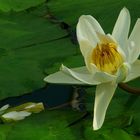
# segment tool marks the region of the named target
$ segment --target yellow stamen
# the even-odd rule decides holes
[[[118,71],[117,70],[123,62],[123,58],[121,54],[117,51],[117,44],[113,43],[104,43],[100,44],[96,44],[98,45],[94,48],[96,49],[93,49],[91,61],[93,62],[91,63],[94,63],[97,67],[99,69],[102,71],[106,72],[110,74],[114,74]]]

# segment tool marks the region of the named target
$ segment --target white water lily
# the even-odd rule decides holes
[[[25,103],[15,107],[11,107],[9,108],[10,105],[9,104],[5,105],[4,106],[0,108],[0,117],[3,121],[4,122],[10,122],[15,121],[22,120],[26,117],[31,115],[33,113],[38,113],[42,111],[43,109],[44,111],[44,106],[42,102],[36,103],[30,102],[26,102],[28,103]]]
[[[96,19],[89,15],[84,15],[80,17],[77,27],[77,35],[78,41],[80,45],[80,49],[85,61],[86,66],[81,67],[72,69],[67,68],[67,67],[62,65],[61,70],[55,73],[48,76],[44,79],[46,82],[53,83],[73,84],[77,84],[97,85],[96,89],[94,109],[93,129],[98,130],[102,125],[104,121],[105,117],[106,111],[111,100],[117,87],[118,83],[123,82],[127,82],[140,76],[140,61],[138,59],[140,52],[140,19],[138,19],[129,37],[128,37],[130,25],[130,16],[129,11],[125,8],[123,8],[120,13],[113,30],[112,34],[105,34],[99,23],[98,23]]]

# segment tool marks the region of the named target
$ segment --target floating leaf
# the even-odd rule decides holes
[[[1,11],[7,12],[11,10],[17,11],[21,11],[31,7],[33,7],[43,3],[44,2],[46,1],[44,0],[34,0],[26,1],[28,0],[22,1],[14,0],[10,1],[12,0],[0,0],[0,10],[3,10]]]

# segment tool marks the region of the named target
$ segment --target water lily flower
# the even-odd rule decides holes
[[[42,111],[43,109],[44,111],[44,106],[42,102],[36,103],[32,102],[28,102],[26,103],[25,103],[15,107],[10,107],[10,105],[9,104],[5,105],[4,106],[0,108],[0,120],[1,118],[3,122],[9,122],[22,120],[26,117],[31,115],[33,113],[38,113]]]
[[[94,108],[93,129],[98,130],[102,125],[104,121],[106,112],[109,104],[119,83],[124,82],[124,83],[134,79],[140,76],[140,61],[138,59],[140,52],[140,19],[137,20],[135,25],[130,35],[128,37],[130,25],[130,16],[129,11],[125,8],[123,8],[120,13],[114,27],[112,34],[106,34],[98,22],[95,18],[89,15],[82,15],[79,19],[77,26],[77,36],[80,47],[81,52],[84,58],[86,66],[70,69],[63,65],[61,67],[60,71],[55,73],[48,76],[44,79],[46,82],[53,83],[73,84],[88,85],[96,85],[95,101]]]

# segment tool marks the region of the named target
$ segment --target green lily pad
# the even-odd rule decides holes
[[[0,99],[2,99],[11,96],[20,95],[36,89],[41,87],[45,85],[43,79],[46,75],[47,69],[56,63],[60,62],[67,57],[74,55],[76,52],[76,48],[67,37],[66,39],[67,33],[59,27],[59,25],[52,24],[45,18],[33,15],[26,12],[20,12],[22,13],[6,14],[0,14],[0,31],[1,29],[0,40],[1,44],[0,49],[0,55],[1,53],[0,60]]]
[[[21,11],[31,7],[33,7],[43,3],[44,2],[46,1],[44,0],[29,0],[31,1],[24,0],[26,1],[12,0],[13,1],[9,0],[0,0],[0,10],[1,10],[5,12],[7,12],[11,10],[17,11]]]
[[[67,127],[68,124],[76,118],[80,116],[82,114],[68,109],[67,111],[62,110],[58,111],[46,111],[39,114],[33,115],[22,121],[16,123],[10,124],[6,124],[0,125],[0,136],[1,140],[19,140],[17,139],[26,140],[24,139],[31,140],[49,140],[59,140],[59,139],[63,140],[67,139],[68,140],[76,140],[76,137],[79,137],[73,135],[71,128]],[[59,114],[59,118],[58,120],[58,116]]]
[[[140,15],[139,10],[139,6],[140,2],[139,0],[135,0],[135,4],[133,4],[131,0],[123,0],[125,1],[116,0],[112,1],[110,0],[100,1],[102,0],[97,1],[89,0],[82,0],[78,1],[68,0],[67,1],[63,0],[59,0],[54,1],[48,1],[48,3],[47,4],[51,12],[58,18],[62,20],[71,25],[73,25],[77,24],[78,20],[78,18],[82,15],[91,15],[95,17],[99,22],[102,26],[105,31],[111,33],[117,17],[120,11],[124,6],[128,8],[130,11],[132,18],[132,25],[134,25],[134,23],[139,16]],[[72,11],[77,11],[75,12]]]

